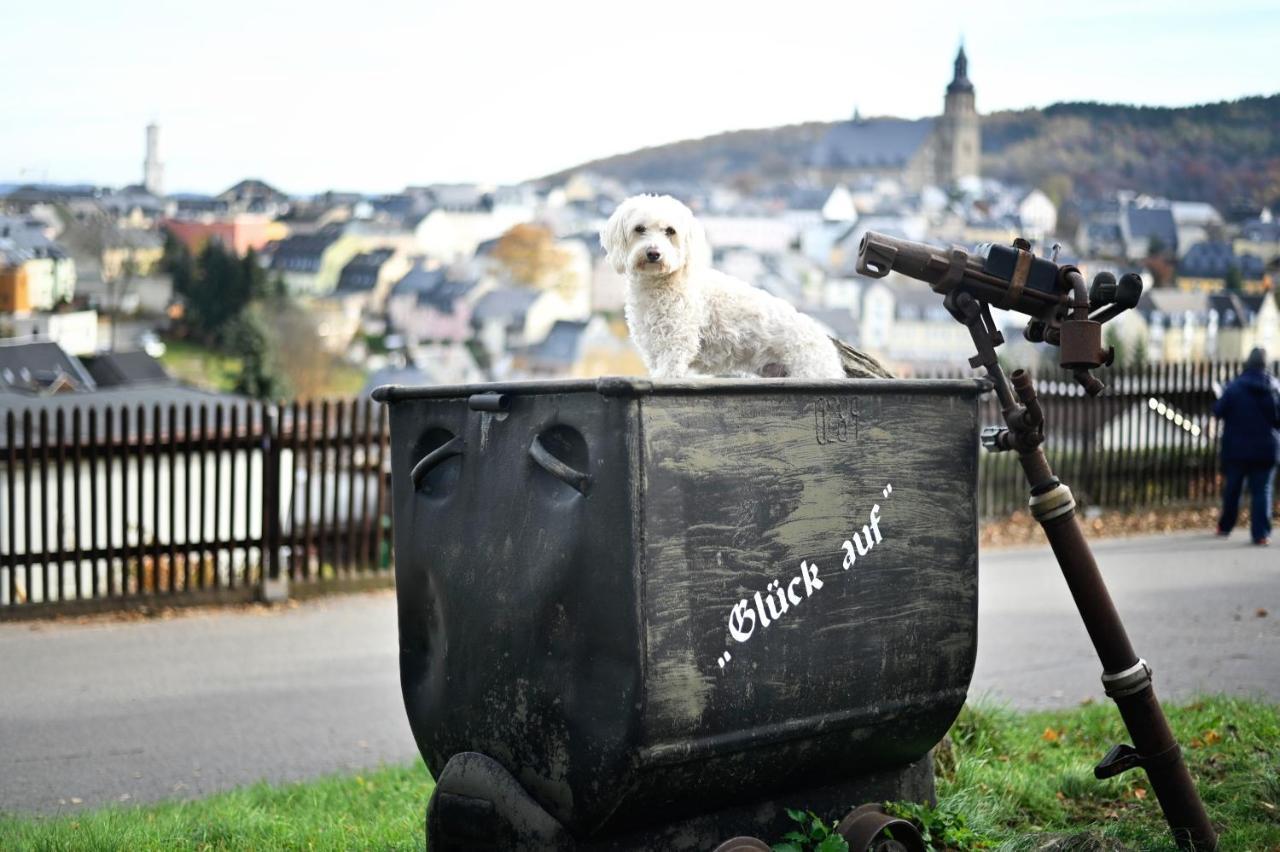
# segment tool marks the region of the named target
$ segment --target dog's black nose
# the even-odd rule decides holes
[[[653,262],[658,262],[661,258],[661,253],[656,249],[649,249],[646,254],[648,261]]]

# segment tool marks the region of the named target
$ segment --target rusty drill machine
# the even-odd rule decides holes
[[[1102,346],[1102,324],[1136,305],[1143,289],[1140,276],[1099,273],[1088,288],[1078,267],[1052,259],[1035,256],[1028,241],[1018,238],[1011,246],[983,245],[972,254],[957,246],[946,250],[869,231],[860,242],[857,271],[878,279],[893,272],[928,283],[943,299],[948,312],[968,329],[977,350],[969,365],[983,368],[998,397],[1005,426],[984,428],[981,442],[989,452],[1016,451],[1030,489],[1030,510],[1046,534],[1103,668],[1102,682],[1107,695],[1115,701],[1134,745],[1116,744],[1094,768],[1100,780],[1139,767],[1146,773],[1179,847],[1204,852],[1217,847],[1217,838],[1152,687],[1152,668],[1135,653],[1080,527],[1071,490],[1054,475],[1043,452],[1045,422],[1031,377],[1021,368],[1006,377],[995,351],[1005,341],[991,314],[991,306],[1018,312],[1030,318],[1023,334],[1031,342],[1045,342],[1059,347],[1059,362],[1092,397],[1106,387],[1090,371],[1111,363],[1115,352]]]

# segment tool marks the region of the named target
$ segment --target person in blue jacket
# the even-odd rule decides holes
[[[1270,543],[1273,477],[1280,453],[1280,387],[1266,371],[1266,356],[1263,348],[1254,348],[1249,355],[1242,374],[1227,386],[1213,408],[1213,414],[1224,422],[1221,451],[1225,482],[1223,510],[1218,525],[1218,535],[1227,536],[1236,523],[1243,484],[1247,479],[1251,496],[1251,533],[1254,544],[1263,545]]]

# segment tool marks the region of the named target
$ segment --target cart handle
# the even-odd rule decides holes
[[[585,496],[591,482],[591,475],[577,470],[550,453],[542,443],[539,437],[535,437],[530,445],[529,454],[536,463],[550,474],[576,490]]]
[[[429,453],[414,465],[411,471],[410,477],[415,490],[424,490],[425,479],[431,470],[447,459],[462,454],[464,447],[463,439],[459,436],[455,436],[447,442]],[[429,489],[425,490],[430,493]]]

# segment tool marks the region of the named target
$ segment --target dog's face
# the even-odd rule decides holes
[[[661,278],[686,268],[710,265],[710,252],[702,227],[684,204],[670,196],[640,195],[625,200],[612,215],[599,235],[609,261],[617,272],[635,279]]]

